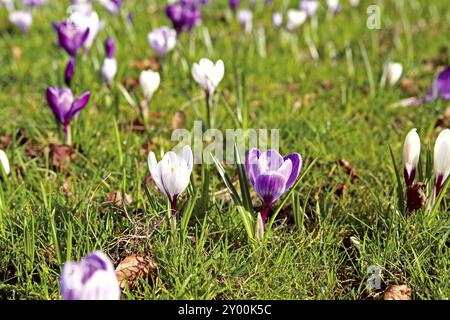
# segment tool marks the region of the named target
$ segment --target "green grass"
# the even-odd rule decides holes
[[[404,77],[413,78],[425,93],[440,66],[449,65],[449,57],[438,53],[449,49],[448,33],[450,19],[447,1],[380,1],[382,30],[367,30],[366,24],[368,0],[354,10],[343,0],[344,12],[334,17],[326,16],[324,10],[319,14],[317,30],[310,33],[319,53],[319,60],[312,60],[303,36],[311,27],[309,22],[295,33],[296,44],[292,45],[286,32],[271,27],[271,12],[290,1],[277,1],[267,9],[259,7],[255,10],[254,33],[245,37],[236,21],[223,19],[227,1],[213,0],[213,4],[203,10],[204,24],[195,31],[195,46],[189,49],[189,35],[182,34],[177,50],[162,64],[160,89],[156,92],[151,108],[161,116],[146,133],[136,133],[129,126],[139,113],[127,103],[117,85],[121,80],[138,77],[140,71],[131,67],[130,62],[153,56],[145,36],[151,29],[169,23],[164,14],[164,1],[128,1],[122,17],[114,18],[98,7],[99,13],[106,23],[86,61],[78,60],[73,88],[77,95],[90,89],[92,99],[73,124],[73,141],[80,147],[67,172],[54,171],[49,158],[49,144],[63,142],[62,128],[57,125],[45,100],[45,90],[48,85],[61,85],[67,57],[55,44],[56,36],[49,22],[63,19],[68,1],[55,1],[35,11],[32,29],[27,36],[8,25],[6,10],[0,10],[0,134],[13,136],[22,127],[32,144],[45,147],[36,159],[25,156],[27,145],[19,145],[14,139],[6,150],[14,171],[11,177],[0,182],[0,299],[59,299],[59,278],[62,264],[67,260],[78,260],[96,248],[105,251],[116,265],[131,253],[151,253],[158,264],[158,275],[153,286],[142,280],[136,289],[123,291],[123,299],[379,299],[387,284],[406,284],[413,289],[413,299],[448,299],[450,295],[450,216],[446,200],[432,218],[424,209],[406,216],[397,209],[397,182],[389,150],[391,145],[396,162],[400,165],[403,139],[411,128],[417,127],[425,150],[428,143],[432,147],[441,128],[434,128],[436,119],[447,106],[443,101],[412,108],[390,108],[391,103],[407,97],[400,86],[382,88],[378,85],[387,57],[404,64]],[[206,210],[200,200],[202,190],[200,165],[195,167],[192,191],[181,198],[181,205],[185,207],[198,196],[187,231],[173,231],[167,218],[167,201],[151,182],[146,193],[145,181],[149,173],[143,146],[149,139],[157,155],[171,148],[171,117],[176,110],[185,110],[187,117],[186,128],[192,128],[193,122],[204,115],[204,97],[190,75],[190,65],[202,57],[225,60],[225,76],[218,89],[216,127],[235,128],[238,106],[248,107],[248,128],[279,128],[281,153],[300,152],[306,165],[318,159],[295,191],[304,221],[297,227],[290,217],[293,211],[291,197],[275,222],[266,244],[256,249],[249,244],[240,215],[233,203],[213,194],[226,188],[212,164]],[[119,69],[115,85],[109,93],[97,71],[104,55],[103,43],[108,34],[116,38]],[[382,270],[382,289],[369,291],[366,287],[367,267],[377,264]],[[121,190],[133,196],[131,205],[118,208],[107,202],[107,192]],[[359,176],[354,181],[339,163],[340,158],[349,161]],[[258,49],[256,31],[264,27],[266,57]],[[213,46],[210,53],[202,37],[207,27]],[[12,55],[12,47],[19,47],[23,54],[18,63]],[[127,27],[126,14],[129,9],[134,14],[135,24]],[[346,194],[339,198],[335,192],[339,184],[346,184]],[[63,183],[71,176],[70,195],[63,191]],[[236,166],[226,166],[229,176],[237,176]],[[442,58],[429,69],[424,66],[438,57]],[[140,90],[136,87],[134,98],[143,99]],[[354,237],[362,244],[358,247],[349,238]],[[351,52],[352,65],[347,58]]]

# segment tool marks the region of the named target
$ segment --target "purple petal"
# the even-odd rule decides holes
[[[62,123],[64,123],[63,115],[62,115],[60,106],[59,105],[58,97],[59,93],[59,89],[54,87],[48,87],[46,91],[47,102],[56,118]]]
[[[286,180],[282,175],[276,172],[272,172],[270,173],[264,173],[257,177],[255,186],[255,190],[260,196],[263,200],[266,205],[270,205],[274,202],[285,192],[285,188]]]
[[[290,189],[293,184],[294,184],[298,177],[302,168],[302,159],[299,153],[293,153],[292,154],[285,156],[284,159],[285,161],[289,159],[292,163],[292,170],[290,175],[287,180],[286,185],[286,190]]]
[[[260,175],[260,169],[258,160],[260,155],[260,151],[255,148],[253,148],[247,152],[246,157],[245,165],[248,177],[250,182],[253,187],[255,187],[256,178]]]
[[[88,91],[84,93],[74,102],[67,119],[69,123],[85,106],[86,106],[90,98],[90,92]]]

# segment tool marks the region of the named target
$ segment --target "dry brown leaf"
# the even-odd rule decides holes
[[[383,300],[411,300],[412,298],[412,292],[411,288],[406,285],[389,285],[386,289],[383,295]]]
[[[347,160],[343,159],[342,158],[339,162],[339,163],[346,171],[351,177],[351,181],[352,181],[358,177],[356,171]]]
[[[407,188],[407,206],[408,212],[412,212],[412,211],[420,209],[425,205],[427,198],[426,199],[425,188],[425,184],[421,182],[417,182]]]
[[[186,114],[182,111],[177,111],[173,114],[172,119],[172,129],[174,130],[184,128],[186,119]]]
[[[123,79],[121,82],[124,87],[129,91],[133,89],[138,86],[139,86],[139,78],[129,78],[127,79]]]
[[[154,71],[158,71],[160,68],[160,66],[156,57],[152,57],[154,58],[148,59],[137,60],[131,61],[131,66],[136,69],[141,70],[146,70],[151,69]]]
[[[50,147],[51,158],[52,160],[52,165],[56,168],[62,170],[66,170],[68,167],[69,163],[74,161],[75,159],[75,154],[73,146],[61,145],[56,145],[52,144]]]
[[[115,191],[107,194],[107,196],[108,202],[112,203],[115,207],[120,207],[124,204],[125,206],[129,206],[132,202],[132,196],[129,194],[125,194],[125,197],[122,196],[122,192],[120,191]]]
[[[404,93],[409,96],[416,96],[420,94],[420,88],[416,81],[412,79],[409,78],[405,78],[401,80],[401,86]]]
[[[116,269],[116,274],[119,282],[122,289],[128,286],[131,289],[136,288],[139,279],[147,279],[153,283],[155,281],[157,274],[157,265],[155,259],[149,255],[132,254],[120,262]]]
[[[11,51],[16,64],[19,65],[21,61],[22,57],[22,49],[19,47],[15,46],[13,47],[12,47]]]

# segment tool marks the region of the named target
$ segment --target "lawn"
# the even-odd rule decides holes
[[[272,13],[298,7],[298,1],[258,1],[253,10],[253,30],[245,34],[226,0],[210,0],[202,9],[202,24],[178,36],[176,48],[160,60],[147,41],[147,33],[163,25],[172,26],[165,13],[166,1],[126,0],[117,16],[107,12],[96,2],[94,6],[104,23],[88,55],[78,54],[71,88],[76,96],[90,90],[90,102],[71,123],[73,149],[63,149],[64,135],[46,100],[47,86],[63,87],[68,55],[59,47],[52,21],[63,21],[70,1],[51,1],[33,10],[33,23],[28,33],[23,33],[9,22],[7,9],[0,7],[0,146],[9,158],[11,174],[0,179],[0,299],[60,299],[61,268],[66,261],[78,261],[96,249],[104,252],[116,267],[126,258],[137,253],[140,263],[127,276],[121,299],[382,299],[391,285],[406,285],[411,291],[411,299],[450,299],[450,218],[448,193],[433,211],[426,206],[411,213],[404,209],[403,196],[402,150],[406,134],[416,127],[423,143],[418,177],[430,191],[434,179],[427,154],[432,155],[436,136],[450,124],[446,101],[438,99],[418,106],[394,107],[397,102],[413,96],[425,96],[437,74],[449,64],[450,9],[447,0],[361,1],[357,8],[342,0],[342,11],[334,15],[328,12],[324,1],[316,14],[297,29],[290,31],[272,26]],[[304,161],[299,183],[273,205],[270,217],[283,205],[261,242],[249,239],[242,217],[242,207],[236,206],[215,164],[194,164],[189,188],[179,196],[177,214],[171,214],[166,197],[151,180],[147,157],[152,150],[158,160],[177,143],[171,140],[172,131],[180,126],[193,131],[195,121],[206,119],[205,94],[190,74],[192,65],[203,57],[224,62],[225,73],[213,96],[213,127],[223,130],[245,128],[278,129],[280,154],[300,153]],[[144,122],[139,108],[144,98],[138,79],[142,70],[151,68],[161,74],[160,86],[152,98],[148,119]],[[115,40],[118,72],[110,87],[103,81],[100,71],[105,54],[104,43],[109,35]],[[387,60],[403,64],[402,80],[392,86],[380,84]],[[375,2],[380,10],[380,29],[369,29],[367,7]],[[224,169],[240,194],[239,166],[225,162]],[[251,217],[253,222],[262,203],[250,186],[255,212]],[[249,8],[248,1],[242,1],[240,8]]]

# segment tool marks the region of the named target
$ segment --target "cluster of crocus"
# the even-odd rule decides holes
[[[106,255],[99,251],[95,251],[90,254],[78,262],[66,262],[63,267],[60,281],[61,295],[63,300],[119,300],[121,292],[114,267],[111,261]]]
[[[252,31],[253,23],[253,15],[251,10],[247,9],[239,9],[237,13],[237,18],[239,22],[244,29],[244,32],[248,34],[249,33]]]
[[[179,1],[177,2],[168,4],[166,8],[166,13],[169,19],[171,20],[173,27],[176,31],[179,34],[185,31],[190,31],[201,22],[201,12],[198,5],[195,1]]]
[[[434,148],[434,165],[435,181],[433,193],[430,203],[433,203],[440,192],[443,185],[450,173],[450,129],[444,129],[437,137]],[[421,144],[419,136],[416,129],[412,129],[406,136],[403,149],[403,170],[405,182],[408,190],[412,189],[415,185],[414,181],[415,179],[420,156]]]
[[[115,57],[115,43],[112,37],[108,37],[105,42],[105,48],[106,56],[103,62],[101,70],[102,74],[102,75],[108,86],[110,86],[117,72],[117,63]]]
[[[3,150],[0,149],[0,163],[3,168],[3,170],[6,175],[9,175],[10,173],[10,167],[8,158],[6,154]]]
[[[171,51],[175,48],[177,40],[177,36],[176,31],[165,26],[155,29],[151,32],[147,36],[149,44],[158,54],[162,59]]]
[[[247,152],[245,165],[248,177],[251,185],[261,198],[264,204],[261,215],[263,224],[265,225],[268,213],[272,205],[279,197],[293,186],[298,177],[302,167],[302,159],[299,153],[293,153],[283,157],[276,150],[269,150],[262,152],[254,147]]]
[[[164,193],[168,198],[171,204],[171,208],[175,212],[177,208],[177,200],[180,194],[186,189],[189,184],[193,166],[193,155],[190,146],[187,145],[182,148],[178,154],[172,151],[167,152],[163,157],[161,161],[157,162],[155,154],[151,151],[148,156],[148,163],[151,176],[160,191]]]
[[[66,88],[48,87],[46,94],[48,104],[57,120],[62,124],[64,128],[65,140],[65,144],[69,145],[71,144],[70,127],[70,123],[79,112],[86,106],[88,102],[90,97],[90,91],[85,92],[79,97],[76,100],[70,88]]]

